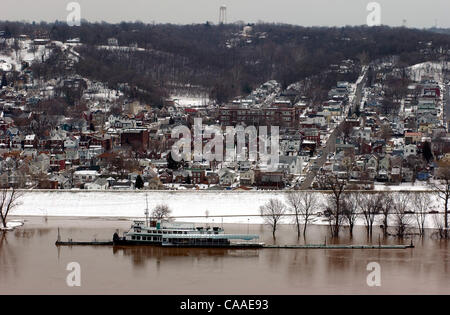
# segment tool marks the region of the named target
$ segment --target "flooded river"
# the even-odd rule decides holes
[[[388,294],[393,293],[416,294],[450,294],[450,260],[449,243],[426,236],[423,241],[417,237],[413,239],[415,249],[388,250],[294,249],[178,249],[147,246],[137,247],[89,246],[57,247],[55,243],[59,227],[62,240],[110,240],[115,230],[119,228],[120,234],[128,229],[132,222],[121,220],[28,217],[24,226],[0,235],[0,294],[210,294]],[[294,225],[282,225],[277,232],[276,244],[319,244],[324,243],[369,244],[363,227],[358,227],[352,240],[345,230],[339,240],[327,240],[328,231],[326,226],[312,226],[308,228],[307,240],[297,238]],[[240,224],[223,224],[226,233],[244,233],[259,234],[266,244],[275,243],[268,226]],[[81,287],[70,287],[65,283],[69,271],[65,269],[70,262],[78,262],[81,268]],[[381,285],[372,287],[367,284],[367,266],[371,261],[380,265]],[[393,244],[409,244],[411,239],[400,240],[393,238],[383,239],[376,230],[372,243]]]

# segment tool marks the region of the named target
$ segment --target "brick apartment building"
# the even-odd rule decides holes
[[[298,118],[299,113],[298,109],[292,106],[281,105],[279,106],[272,106],[265,108],[250,108],[238,106],[226,106],[220,109],[219,119],[222,126],[235,126],[238,124],[243,123],[247,125],[252,125],[257,126],[261,125],[285,127],[290,128],[296,127],[298,123]]]
[[[149,133],[147,129],[141,128],[135,128],[131,129],[124,129],[120,136],[121,142],[121,146],[130,146],[132,147],[134,151],[145,151],[148,149],[149,139]]]

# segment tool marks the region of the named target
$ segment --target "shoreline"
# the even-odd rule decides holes
[[[309,189],[300,190],[288,189],[279,190],[273,189],[262,189],[240,190],[227,189],[219,190],[197,189],[189,188],[191,189],[171,189],[151,190],[141,189],[143,190],[133,189],[85,189],[31,189],[21,188],[15,190],[22,192],[39,192],[46,193],[44,192],[63,193],[111,193],[148,194],[159,193],[184,194],[193,194],[204,193],[208,194],[225,193],[255,194],[274,193],[279,193],[284,194],[301,191],[304,192],[330,194],[331,190]],[[359,192],[366,193],[389,192],[407,193],[410,192],[421,192],[436,193],[430,188],[426,189],[427,185],[375,185],[375,189],[365,190],[346,190],[346,192]],[[406,189],[408,188],[414,188],[412,189]]]
[[[76,191],[48,190],[44,191],[38,190],[26,192],[20,200],[20,204],[11,212],[9,216],[58,217],[93,218],[107,218],[119,220],[130,220],[136,218],[141,219],[145,217],[144,213],[146,206],[146,196],[148,196],[148,207],[150,211],[157,205],[166,203],[172,211],[171,217],[180,221],[214,224],[227,223],[252,224],[264,224],[264,219],[260,214],[260,207],[265,204],[271,199],[279,199],[285,204],[287,192],[283,191],[258,191],[254,192],[240,191],[241,192],[231,191],[226,192],[216,191],[201,192],[197,191],[182,192],[174,191],[128,191],[124,192],[120,191]],[[429,209],[435,208],[441,211],[443,202],[438,196],[433,193]],[[322,212],[326,194],[314,190],[318,198],[317,207],[314,212]],[[327,225],[326,216],[315,217],[313,224]],[[427,218],[426,227],[434,228],[433,215],[429,214]],[[292,215],[283,218],[282,223],[288,222],[293,219]],[[365,225],[361,218],[356,223],[360,225]]]

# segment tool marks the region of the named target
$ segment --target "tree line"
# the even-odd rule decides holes
[[[270,199],[267,203],[260,207],[260,213],[267,225],[271,227],[273,237],[276,238],[276,232],[281,221],[292,217],[291,223],[295,224],[298,240],[302,235],[306,240],[307,227],[312,224],[313,218],[327,218],[329,231],[332,237],[339,237],[345,227],[352,239],[355,225],[359,223],[364,225],[369,239],[373,236],[375,227],[380,227],[384,236],[393,236],[401,238],[413,234],[419,234],[422,238],[425,234],[427,216],[433,220],[436,235],[443,238],[447,237],[443,215],[431,207],[431,194],[424,192],[372,192],[342,191],[338,190],[325,194],[325,198],[319,198],[320,193],[309,191],[293,191],[288,193],[284,199]]]

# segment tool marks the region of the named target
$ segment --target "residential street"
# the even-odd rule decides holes
[[[336,146],[336,138],[338,130],[345,120],[344,118],[333,131],[327,141],[325,148],[323,148],[323,152],[320,158],[317,158],[316,163],[316,170],[310,169],[306,176],[305,181],[301,184],[300,189],[305,190],[309,189],[314,179],[317,174],[317,169],[321,169],[327,160],[328,153],[334,153]],[[359,106],[361,102],[362,96],[362,90],[366,82],[367,69],[363,69],[364,73],[364,77],[356,87],[355,96],[352,106],[354,111],[355,106]],[[350,106],[350,103],[345,110],[344,117],[346,117]]]

